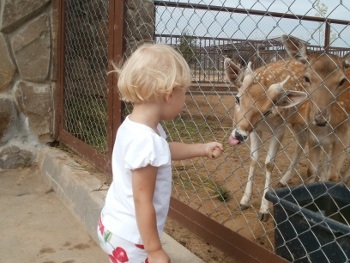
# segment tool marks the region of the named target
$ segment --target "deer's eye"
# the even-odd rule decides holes
[[[311,83],[310,79],[308,78],[310,77],[304,76],[304,81],[309,84]]]
[[[266,117],[273,112],[270,110],[269,110],[262,115],[265,117]]]
[[[344,84],[347,80],[346,78],[345,78],[341,80],[339,84],[339,86],[343,86]]]
[[[239,106],[240,102],[240,97],[239,96],[235,96],[236,101],[236,105],[237,103]]]

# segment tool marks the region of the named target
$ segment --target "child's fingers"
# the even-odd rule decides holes
[[[214,159],[219,157],[219,155],[220,157],[223,151],[223,148],[222,147],[218,148],[220,147],[217,147],[213,149],[211,157],[212,158]]]
[[[218,143],[216,147],[217,148],[219,148],[222,152],[224,150],[223,145],[220,143]]]

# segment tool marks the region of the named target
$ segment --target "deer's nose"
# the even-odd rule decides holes
[[[316,114],[315,113],[314,120],[314,124],[317,126],[322,127],[326,126],[328,122],[328,118],[325,115],[320,112]]]
[[[243,142],[247,140],[248,138],[248,136],[246,135],[244,135],[240,133],[236,130],[234,135],[236,139],[240,141],[241,142]]]

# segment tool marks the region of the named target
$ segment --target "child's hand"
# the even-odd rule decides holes
[[[205,156],[211,159],[215,159],[221,156],[223,152],[223,145],[221,143],[215,142],[212,142],[205,144]]]
[[[160,249],[151,253],[148,253],[148,262],[153,263],[171,263],[171,259],[169,257],[163,249]]]

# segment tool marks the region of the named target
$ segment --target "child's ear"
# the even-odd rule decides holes
[[[164,96],[165,103],[166,102],[168,103],[171,102],[172,98],[172,92],[168,93],[167,92]]]

